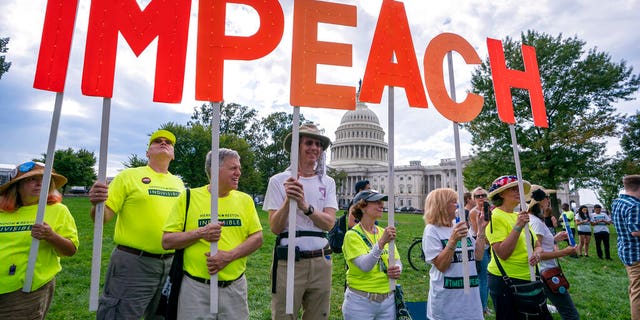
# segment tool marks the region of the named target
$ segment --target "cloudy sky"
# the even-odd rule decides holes
[[[486,1],[472,0],[430,1],[404,1],[417,58],[422,69],[422,59],[426,46],[433,37],[444,32],[457,33],[473,45],[482,59],[487,57],[486,38],[503,39],[507,36],[518,37],[521,32],[531,29],[554,35],[575,36],[585,41],[588,48],[596,47],[611,54],[614,61],[626,60],[637,73],[640,68],[640,50],[634,30],[640,30],[640,0],[616,1]],[[13,65],[0,81],[0,135],[3,141],[0,150],[0,163],[15,164],[29,160],[46,152],[52,116],[55,93],[32,88],[46,5],[46,0],[3,0],[0,4],[0,37],[11,37],[6,57]],[[111,115],[108,161],[108,175],[114,175],[131,154],[143,156],[150,133],[166,122],[186,123],[194,107],[202,103],[194,98],[197,13],[198,1],[193,1],[192,6],[183,97],[181,104],[153,103],[152,98],[157,42],[153,42],[139,57],[135,56],[121,36],[119,41]],[[285,15],[285,32],[277,48],[267,56],[255,61],[230,61],[225,63],[224,100],[256,108],[262,116],[277,111],[290,111],[289,98],[292,22],[292,0],[280,1]],[[77,17],[56,148],[85,148],[99,155],[99,147],[102,98],[82,96],[80,87],[90,1],[80,0]],[[410,160],[421,160],[423,164],[437,164],[441,158],[455,158],[452,125],[433,108],[417,109],[408,107],[403,89],[397,89],[395,95],[395,158],[397,164],[408,164]],[[318,83],[356,86],[363,74],[382,0],[353,1],[337,1],[357,6],[357,28],[321,25],[319,40],[353,44],[353,67],[318,66]],[[228,9],[226,34],[244,36],[252,35],[259,27],[257,15],[250,7],[231,4]],[[345,110],[301,108],[305,117],[320,124],[332,138]],[[455,71],[458,98],[464,97],[472,69],[456,60]],[[369,105],[378,115],[385,130],[389,127],[385,94],[380,105]],[[620,113],[633,113],[639,108],[637,102],[617,104]],[[461,131],[462,155],[470,152],[469,134]],[[590,192],[581,192],[585,201],[596,201]],[[608,154],[619,150],[617,143],[612,142]],[[150,0],[138,1],[141,6],[146,6]]]

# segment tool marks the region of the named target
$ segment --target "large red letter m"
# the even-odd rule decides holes
[[[135,0],[92,0],[91,5],[87,36],[82,83],[82,93],[91,96],[112,97],[118,36],[118,31],[122,34],[134,53],[139,56],[148,45],[158,36],[158,43],[154,94],[153,101],[160,102],[177,103],[181,102],[183,86],[191,0],[152,0],[142,11]]]

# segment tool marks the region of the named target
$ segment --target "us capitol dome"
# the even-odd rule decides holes
[[[335,140],[331,146],[329,166],[341,173],[342,177],[336,179],[338,201],[340,208],[345,208],[355,195],[355,184],[361,180],[369,180],[371,188],[384,193],[388,185],[389,167],[388,144],[385,140],[385,133],[375,112],[364,103],[359,101],[359,92],[357,98],[356,109],[348,111],[344,114],[335,132]],[[411,160],[408,165],[398,165],[398,158],[394,167],[394,208],[404,211],[414,211],[423,209],[425,199],[428,193],[437,188],[451,188],[457,191],[456,164],[455,158],[441,159],[438,165],[424,165],[418,160]],[[568,185],[563,184],[558,192],[558,198],[564,202],[579,203],[578,193],[569,191]],[[462,160],[463,169],[471,158],[463,155]]]
[[[361,180],[369,180],[371,188],[384,193],[387,188],[389,166],[388,151],[388,144],[385,140],[385,132],[381,125],[377,115],[364,103],[358,99],[355,110],[347,111],[343,116],[340,123],[335,132],[335,140],[331,146],[329,166],[334,169],[346,173],[346,178],[340,181],[336,181],[338,201],[341,208],[346,207],[351,199],[355,196],[355,184]],[[447,187],[456,189],[456,176],[455,159],[442,159],[439,165],[431,166],[423,166],[419,160],[410,161],[409,165],[398,165],[394,167],[394,179],[395,203],[394,208],[422,209],[427,193],[436,188]],[[468,162],[466,156],[463,162]]]

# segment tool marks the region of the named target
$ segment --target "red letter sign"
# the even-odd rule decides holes
[[[276,48],[282,37],[284,28],[284,14],[282,8],[277,0],[199,0],[198,41],[196,59],[196,99],[206,101],[223,101],[223,86],[224,60],[255,60],[268,54]],[[253,7],[259,15],[260,21],[260,26],[257,32],[249,37],[225,36],[226,8],[226,3],[233,3],[242,4]]]
[[[385,85],[403,87],[406,93],[409,105],[415,107],[424,107],[428,106],[411,36],[407,18],[403,3],[390,0],[384,0],[382,5],[373,39],[360,94],[360,102],[380,103],[383,91]],[[397,63],[392,62],[395,52]]]
[[[328,23],[354,27],[357,23],[357,8],[353,6],[312,0],[295,0],[294,5],[294,16],[291,72],[290,103],[294,106],[321,107],[340,109],[355,109],[355,87],[321,84],[316,83],[316,66],[319,64],[345,66],[352,67],[352,46],[347,44],[317,41],[318,30],[317,23]]]
[[[510,91],[511,87],[524,89],[528,89],[529,93],[534,123],[536,126],[548,128],[548,123],[546,112],[535,50],[536,49],[530,46],[522,45],[522,53],[525,71],[507,69],[501,40],[487,38],[487,43],[490,61],[497,108],[501,121],[512,124],[515,123],[511,92]]]
[[[480,64],[481,60],[474,48],[463,38],[458,35],[450,33],[443,33],[433,38],[425,50],[424,61],[424,67],[425,81],[429,96],[432,102],[438,111],[449,120],[460,123],[471,121],[481,112],[484,98],[476,94],[468,93],[466,99],[460,103],[453,101],[446,90],[442,66],[443,59],[449,51],[456,51],[462,56],[467,64]]]
[[[39,54],[34,81],[34,88],[56,92],[63,92],[64,90],[66,76],[73,32],[77,8],[78,0],[49,0],[47,5]]]
[[[152,0],[142,12],[135,0],[92,0],[91,5],[84,63],[82,86],[83,94],[91,96],[112,97],[118,34],[119,30],[137,57],[157,36],[158,42],[154,95],[153,101],[159,102],[180,103],[182,98],[189,19],[190,18],[191,0],[176,0],[170,1]]]

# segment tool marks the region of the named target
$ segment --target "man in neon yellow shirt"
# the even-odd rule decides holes
[[[247,256],[259,249],[263,242],[262,229],[252,197],[237,190],[241,173],[240,156],[236,151],[223,148],[219,150],[218,191],[218,224],[211,224],[211,186],[207,185],[190,190],[189,198],[183,193],[168,218],[163,229],[164,233],[162,244],[166,249],[177,249],[184,248],[184,274],[178,302],[178,319],[249,319],[247,295],[247,284],[245,275]],[[210,275],[218,273],[218,310],[217,317],[210,313]],[[208,152],[205,168],[208,177],[210,178],[212,152]],[[218,250],[215,256],[209,256],[211,242],[218,241]]]
[[[575,213],[570,209],[569,204],[563,202],[562,207],[562,211],[563,209],[562,215],[566,215],[568,222],[569,220],[569,228],[573,236],[573,239],[576,239],[576,228],[575,217]],[[564,219],[560,219],[560,220],[564,227]],[[576,253],[570,256],[573,257],[578,257]],[[568,238],[566,243],[570,245],[569,240]]]
[[[172,262],[173,250],[166,250],[161,246],[162,234],[162,227],[169,213],[169,209],[173,207],[184,187],[180,178],[171,174],[168,170],[170,162],[174,159],[174,146],[176,139],[172,133],[166,130],[159,130],[151,135],[147,151],[148,165],[143,167],[125,169],[116,176],[109,186],[96,181],[88,194],[92,204],[91,217],[95,219],[95,204],[105,201],[104,216],[105,223],[116,217],[114,240],[117,246],[112,253],[105,279],[103,294],[99,300],[97,319],[154,319],[161,291]]]

